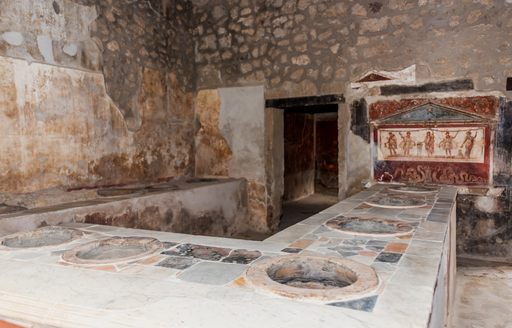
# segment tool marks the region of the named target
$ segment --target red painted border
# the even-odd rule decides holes
[[[371,121],[379,120],[408,110],[415,107],[429,103],[456,109],[471,114],[475,114],[485,119],[491,119],[495,118],[499,104],[499,98],[492,96],[478,96],[474,97],[460,97],[438,98],[422,98],[410,99],[392,100],[380,101],[373,103],[369,106],[369,117]]]

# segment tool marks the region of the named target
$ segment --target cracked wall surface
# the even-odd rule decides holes
[[[186,2],[127,1],[57,0],[53,1],[3,0],[0,10],[0,112],[4,134],[0,146],[7,155],[0,159],[0,192],[28,192],[55,187],[74,188],[95,185],[106,185],[155,180],[159,178],[193,173],[193,66],[187,54],[194,48],[186,43],[190,40],[187,14],[179,15],[179,19],[169,19],[178,12],[187,12]]]

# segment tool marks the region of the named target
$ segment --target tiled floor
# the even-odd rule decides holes
[[[512,328],[512,266],[506,267],[459,267],[457,277],[456,296],[452,324],[451,328]]]

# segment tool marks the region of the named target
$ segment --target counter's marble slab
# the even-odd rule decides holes
[[[0,252],[0,267],[2,271],[0,282],[0,316],[15,318],[61,327],[224,327],[333,327],[341,325],[348,327],[427,327],[446,237],[447,225],[456,194],[455,188],[443,187],[437,196],[425,196],[428,206],[416,209],[381,209],[377,210],[362,203],[369,197],[377,197],[386,193],[386,186],[377,185],[261,242],[131,229],[96,225],[66,224],[89,233],[84,238],[52,249],[37,249]],[[345,257],[373,267],[379,276],[381,283],[379,290],[358,300],[343,302],[312,303],[283,298],[263,293],[253,288],[245,278],[245,270],[253,261],[286,253],[317,254]],[[59,260],[62,252],[77,245],[108,236],[135,236],[154,237],[165,243],[165,248],[161,253],[130,263],[83,268],[66,265]],[[341,233],[326,228],[323,223],[340,214],[347,215],[370,215],[390,219],[405,219],[417,228],[412,236],[392,237],[365,237]],[[433,211],[438,219],[430,220]]]

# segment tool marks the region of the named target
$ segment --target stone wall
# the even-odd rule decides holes
[[[92,27],[92,32],[94,40],[102,51],[102,57],[103,61],[102,70],[105,77],[108,93],[118,106],[125,118],[131,130],[137,130],[141,124],[141,110],[137,102],[137,94],[143,78],[142,73],[144,67],[164,71],[172,70],[180,87],[188,91],[193,89],[194,66],[193,61],[193,51],[194,47],[190,32],[189,5],[186,1],[170,1],[168,7],[163,7],[162,2],[152,1],[129,1],[123,0],[112,3],[107,1],[96,1],[98,16]]]
[[[163,177],[193,173],[193,72],[191,31],[184,1],[129,1],[57,0],[53,1],[3,0],[0,15],[0,107],[1,123],[4,136],[0,142],[0,148],[5,155],[0,160],[0,192],[26,192],[55,187],[73,188],[94,185],[107,185],[152,180]],[[178,20],[166,17],[180,12]]]
[[[197,93],[195,105],[196,119],[198,125],[195,137],[195,158],[196,176],[226,176],[244,178],[248,181],[247,185],[249,216],[247,224],[249,232],[266,233],[274,229],[275,220],[268,220],[268,213],[271,202],[269,198],[267,175],[271,164],[266,161],[265,155],[267,151],[266,136],[263,87],[242,87],[238,88],[222,88],[218,90],[202,90]]]
[[[202,88],[249,83],[263,83],[266,87],[267,97],[278,97],[310,95],[343,89],[334,87],[345,78],[347,62],[342,54],[342,44],[346,44],[349,32],[345,15],[348,11],[344,3],[316,3],[319,1],[269,1],[234,1],[208,0],[196,1],[193,10],[197,25],[194,31],[197,45],[196,57],[197,73],[197,87]]]
[[[343,91],[346,81],[355,79],[371,69],[398,70],[414,64],[418,65],[418,79],[423,80],[468,77],[473,79],[478,89],[505,90],[505,77],[512,74],[511,46],[507,33],[512,24],[509,19],[512,12],[512,5],[506,1],[440,0],[392,0],[370,1],[302,0],[282,0],[276,1],[254,0],[237,1],[203,0],[194,2],[193,10],[197,25],[194,31],[197,44],[196,59],[199,88],[212,87],[259,82],[265,84],[268,96],[292,96],[321,94]]]
[[[266,98],[307,96],[332,93],[344,93],[349,105],[367,95],[364,90],[350,91],[349,82],[358,80],[367,72],[373,70],[397,71],[416,64],[416,83],[459,78],[471,78],[477,90],[505,91],[506,76],[512,75],[511,45],[508,32],[511,26],[512,4],[507,1],[467,0],[397,0],[365,1],[305,0],[247,0],[241,1],[200,0],[192,2],[195,24],[197,87],[201,89],[255,83],[265,85]],[[340,156],[346,163],[340,163],[340,196],[361,190],[361,181],[368,178],[371,170],[360,163],[369,163],[368,139],[356,131],[346,132],[346,121],[340,121]],[[341,111],[349,111],[348,106],[342,106]]]

